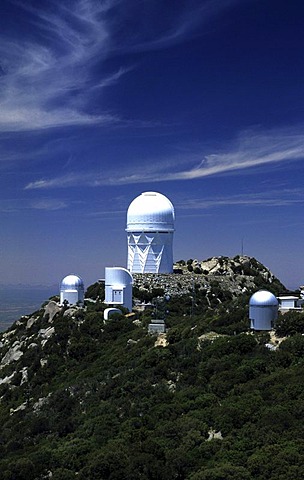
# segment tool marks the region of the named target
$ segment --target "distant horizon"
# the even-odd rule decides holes
[[[215,255],[210,257],[202,258],[196,258],[193,256],[186,258],[179,258],[178,260],[174,260],[174,266],[178,262],[182,260],[186,261],[190,259],[196,260],[200,262],[204,261],[210,258],[222,257],[233,258],[236,256],[243,256],[251,258],[255,258],[267,268],[272,272],[275,276],[287,289],[291,291],[298,290],[302,284],[291,286],[284,283],[281,278],[276,275],[271,269],[268,265],[262,262],[257,258],[249,255],[245,253],[238,253],[232,256],[224,255]],[[6,288],[10,287],[26,289],[29,288],[53,289],[58,292],[53,295],[60,294],[60,283],[63,277],[57,281],[49,284],[37,283],[10,283],[6,284],[4,283],[0,283],[0,288]],[[104,280],[104,276],[100,276],[94,280],[87,282],[89,283],[84,282],[86,290],[90,286],[96,282]],[[81,274],[78,275],[85,280]],[[165,274],[157,274],[160,275],[167,275]],[[120,266],[119,264],[114,266]]]
[[[57,294],[58,286],[26,285],[16,284],[18,285],[6,285],[0,284],[0,331],[6,330],[9,327],[23,316],[33,314],[36,310],[40,309],[41,305],[49,299],[52,296]]]

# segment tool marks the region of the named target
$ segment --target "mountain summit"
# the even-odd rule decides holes
[[[157,336],[148,334],[148,325],[155,310],[117,316],[104,322],[103,284],[97,283],[88,288],[84,307],[59,306],[56,298],[50,299],[37,311],[16,321],[9,330],[0,335],[0,417],[2,426],[0,440],[0,469],[3,480],[68,480],[72,479],[145,480],[161,479],[214,480],[301,478],[303,459],[303,434],[298,415],[302,408],[304,341],[301,334],[304,326],[303,314],[298,313],[295,335],[286,339],[249,331],[248,300],[260,283],[269,289],[283,289],[282,284],[260,263],[248,257],[233,258],[218,257],[202,262],[178,261],[179,273],[163,276],[164,285],[160,286],[160,277],[140,276],[144,286],[134,286],[135,296],[152,296],[154,307],[161,304],[167,287],[173,287],[166,301],[165,319],[168,333]],[[151,287],[150,281],[158,282],[158,286]],[[284,326],[289,321],[286,313]]]

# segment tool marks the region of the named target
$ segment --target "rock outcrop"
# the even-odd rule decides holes
[[[286,290],[284,286],[273,274],[268,268],[252,257],[239,255],[232,258],[223,256],[213,257],[202,261],[189,259],[188,261],[181,260],[174,265],[174,274],[133,274],[134,282],[134,286],[142,292],[150,293],[158,290],[171,296],[175,296],[188,294],[195,289],[204,290],[208,293],[215,287],[218,289],[228,291],[234,297],[256,289],[263,288],[267,285],[271,286],[281,292]]]

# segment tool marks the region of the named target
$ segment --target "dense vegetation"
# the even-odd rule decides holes
[[[147,326],[151,318],[149,312],[129,318],[119,314],[104,325],[102,295],[99,284],[94,284],[87,292],[95,302],[87,302],[86,308],[69,311],[66,306],[51,319],[41,310],[15,324],[2,338],[1,358],[18,345],[23,355],[6,365],[2,361],[0,392],[0,419],[2,427],[0,437],[0,478],[4,480],[30,480],[48,478],[55,480],[83,479],[174,480],[299,480],[303,476],[304,451],[304,428],[302,420],[304,405],[304,317],[303,313],[287,314],[277,322],[277,335],[288,336],[274,351],[265,346],[270,340],[269,334],[250,333],[247,309],[249,294],[236,301],[231,299],[228,292],[219,293],[223,299],[210,307],[201,291],[196,292],[195,299],[186,296],[171,298],[166,305],[167,346],[156,346],[156,337],[147,334]]]

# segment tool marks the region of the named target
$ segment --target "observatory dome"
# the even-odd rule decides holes
[[[276,297],[270,292],[266,290],[260,290],[253,294],[250,299],[249,305],[252,306],[262,307],[265,306],[278,306],[278,301]]]
[[[260,290],[253,294],[250,299],[249,304],[249,309],[250,327],[255,330],[265,331],[270,330],[274,327],[278,314],[278,301],[276,297],[270,292],[266,290]]]
[[[62,305],[66,302],[71,305],[82,304],[84,300],[84,285],[83,281],[79,276],[71,274],[67,276],[61,281],[60,288],[60,304]]]
[[[167,197],[157,192],[144,192],[133,200],[128,208],[127,217],[127,231],[159,231],[174,232],[174,207]]]
[[[78,276],[73,274],[70,274],[63,279],[61,283],[61,289],[67,290],[68,289],[74,289],[78,290],[82,288],[83,289],[84,288],[84,284],[82,279]]]

